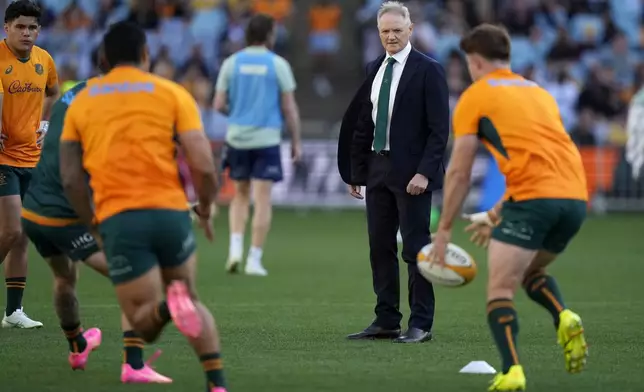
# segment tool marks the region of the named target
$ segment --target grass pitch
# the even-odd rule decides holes
[[[225,212],[216,222],[218,241],[213,245],[200,241],[199,293],[214,312],[220,328],[230,390],[236,392],[303,392],[336,391],[349,392],[484,391],[490,376],[460,375],[458,370],[472,360],[484,360],[498,368],[499,360],[485,321],[485,259],[483,253],[468,243],[459,226],[452,239],[472,253],[482,266],[480,274],[471,285],[458,289],[438,288],[434,341],[420,345],[399,345],[388,342],[348,342],[343,337],[366,326],[372,321],[374,300],[370,278],[365,219],[362,212],[310,212],[276,211],[274,225],[264,256],[270,275],[266,278],[226,275],[223,270],[228,244]],[[568,305],[583,317],[591,350],[587,372],[576,376],[567,375],[550,316],[520,292],[516,303],[520,317],[519,350],[528,380],[528,391],[630,392],[644,389],[644,290],[640,281],[644,275],[644,219],[642,215],[591,218],[567,252],[551,271],[557,277]],[[0,392],[58,391],[75,392],[204,391],[205,381],[199,364],[184,339],[171,324],[156,346],[147,348],[148,357],[158,347],[164,352],[156,363],[157,369],[175,380],[170,386],[120,384],[121,339],[119,313],[111,285],[91,271],[83,268],[78,291],[84,328],[99,326],[104,331],[102,348],[93,354],[85,372],[71,372],[66,359],[67,344],[57,322],[52,305],[50,272],[36,253],[32,251],[25,303],[27,313],[45,324],[44,330],[0,330]],[[407,318],[406,292],[402,292],[402,307]]]

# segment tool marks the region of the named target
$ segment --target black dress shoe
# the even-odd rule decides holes
[[[394,339],[400,337],[400,329],[386,329],[375,325],[371,325],[364,330],[360,332],[348,335],[346,339],[353,340],[363,340],[386,339]]]
[[[424,331],[417,328],[411,327],[402,335],[394,340],[395,343],[420,343],[428,341],[432,339],[432,335],[431,331]]]

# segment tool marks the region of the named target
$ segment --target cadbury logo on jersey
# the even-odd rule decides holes
[[[31,93],[41,93],[45,90],[43,88],[38,86],[31,82],[22,83],[18,80],[14,80],[9,86],[8,91],[10,94]]]

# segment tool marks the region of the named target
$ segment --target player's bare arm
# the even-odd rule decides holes
[[[447,244],[450,242],[452,226],[454,221],[459,215],[464,201],[469,191],[471,174],[475,156],[478,146],[478,139],[476,135],[465,135],[456,139],[453,146],[453,151],[446,174],[444,184],[443,209],[437,231],[434,238],[433,256],[435,261],[440,264],[444,263],[445,252]]]
[[[187,131],[179,134],[179,140],[188,162],[194,176],[195,186],[198,194],[199,204],[203,206],[208,206],[214,202],[215,196],[218,189],[218,183],[216,177],[216,169],[210,145],[205,135],[202,131]]]
[[[223,62],[221,66],[216,85],[215,91],[215,95],[213,101],[213,106],[214,110],[224,114],[229,114],[228,89],[230,75],[232,66],[231,59],[227,57]]]
[[[181,146],[190,167],[199,203],[195,211],[202,219],[202,225],[209,240],[212,240],[212,227],[207,223],[212,213],[211,207],[215,200],[218,189],[218,183],[216,175],[216,169],[210,144],[204,132],[200,130],[181,132],[178,137]]]
[[[45,92],[45,97],[43,105],[43,109],[42,120],[37,131],[37,145],[41,148],[49,127],[49,119],[51,115],[51,111],[54,104],[60,96],[60,91],[57,83],[51,87],[46,87]]]
[[[54,104],[60,96],[60,88],[57,83],[52,86],[47,86],[45,90],[45,98],[43,106],[43,111],[42,120],[47,121],[49,120],[51,114],[51,110]]]
[[[60,147],[60,171],[62,183],[66,196],[76,212],[78,214],[82,224],[91,227],[93,226],[94,212],[91,203],[91,199],[84,169],[82,163],[82,148],[80,142],[61,140]]]
[[[299,109],[293,92],[282,92],[281,104],[286,124],[291,136],[292,154],[293,161],[298,161],[301,156],[301,125]]]
[[[217,111],[224,114],[228,114],[228,105],[227,92],[225,91],[217,91],[214,97],[213,104],[213,108]]]

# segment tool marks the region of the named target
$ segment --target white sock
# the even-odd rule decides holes
[[[229,256],[230,259],[238,260],[243,257],[243,234],[237,233],[233,233],[230,235]]]
[[[252,262],[261,262],[262,255],[263,251],[262,248],[251,246],[249,252],[248,256],[248,260]]]

